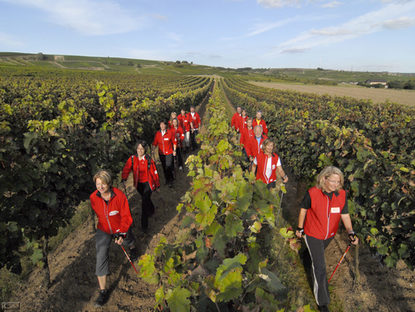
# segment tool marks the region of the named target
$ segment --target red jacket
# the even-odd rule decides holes
[[[165,155],[169,155],[173,153],[173,145],[177,143],[172,130],[170,129],[166,129],[166,131],[164,135],[162,135],[160,130],[158,131],[157,132],[154,138],[152,145],[157,146],[159,150],[159,154]]]
[[[305,234],[321,240],[324,240],[333,237],[337,231],[341,217],[341,213],[345,205],[346,196],[346,192],[343,190],[333,193],[331,200],[320,188],[313,187],[308,190],[311,200],[311,208],[307,210],[306,218],[304,226],[304,230]]]
[[[276,173],[279,156],[277,154],[273,153],[272,157],[271,166],[272,171],[269,179],[266,175],[266,171],[267,163],[269,158],[266,154],[261,151],[256,158],[257,165],[256,174],[256,179],[259,180],[259,179],[263,181],[264,183],[268,184],[273,182],[276,181]]]
[[[263,130],[263,132],[266,136],[268,134],[268,130],[266,124],[266,122],[262,119],[258,121],[255,117],[253,120],[253,127],[257,126],[258,125],[262,126]]]
[[[255,135],[253,131],[253,127],[252,129],[245,128],[240,132],[241,134],[240,139],[240,143],[244,146],[245,150],[247,148],[245,147],[248,143],[250,139],[250,138],[255,137]]]
[[[176,140],[176,144],[179,146],[182,146],[182,143],[185,137],[183,129],[179,126],[176,130],[174,127],[172,128],[171,129]]]
[[[189,112],[189,116],[191,123],[192,130],[193,129],[198,129],[201,123],[200,117],[198,113],[196,111],[193,116]]]
[[[235,130],[239,130],[239,128],[241,123],[240,119],[242,118],[241,114],[239,114],[236,112],[233,116],[231,120],[231,128],[232,126]]]
[[[186,132],[190,131],[191,127],[190,122],[191,119],[189,115],[191,113],[186,113],[188,114],[182,115],[183,114],[178,115],[177,119],[179,120],[180,125],[184,131],[185,132]]]
[[[252,137],[251,137],[245,146],[245,147],[248,157],[251,156],[255,158],[256,157],[257,157],[260,152],[261,150],[262,152],[262,144],[265,139],[267,139],[267,136],[263,135],[261,137],[260,143],[258,146],[258,142],[255,136],[255,135]]]
[[[122,191],[112,186],[111,193],[111,197],[108,203],[108,205],[97,190],[90,195],[90,200],[92,209],[94,210],[98,218],[98,223],[97,228],[104,232],[109,234],[113,234],[117,233],[126,234],[129,228],[133,221],[131,215],[128,202],[126,197]]]
[[[122,180],[127,180],[129,175],[130,171],[133,171],[133,175],[134,187],[137,188],[138,182],[143,183],[148,182],[151,189],[153,191],[160,186],[160,182],[159,177],[155,163],[151,158],[150,161],[150,169],[148,165],[148,161],[149,157],[144,157],[140,160],[138,156],[132,155],[127,161],[122,171]]]
[[[247,127],[247,120],[249,117],[247,116],[243,117],[242,115],[239,120],[239,129],[240,133],[244,130],[242,129],[246,129]]]

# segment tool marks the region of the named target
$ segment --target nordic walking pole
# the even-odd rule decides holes
[[[137,274],[139,274],[136,268],[130,258],[124,247],[121,245],[120,246],[124,252],[127,258]]]
[[[336,266],[328,281],[329,284],[333,276],[337,269],[344,259],[351,246],[351,244],[350,242],[346,250],[340,259],[340,260]]]

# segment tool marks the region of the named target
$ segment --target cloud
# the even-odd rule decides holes
[[[257,0],[257,3],[265,7],[270,8],[280,8],[286,6],[299,6],[302,2],[306,2],[303,0]]]
[[[23,42],[20,41],[5,33],[0,32],[0,46],[4,46],[4,48],[12,48],[21,47],[24,45]]]
[[[134,16],[121,7],[118,3],[113,0],[30,0],[4,0],[13,4],[36,8],[47,13],[51,21],[56,24],[74,29],[80,33],[87,35],[103,35],[125,33],[139,28],[144,25],[144,18],[139,16]]]
[[[312,29],[301,34],[281,44],[276,48],[276,52],[281,53],[293,53],[290,51],[305,51],[314,47],[321,46],[325,46],[378,32],[386,29],[391,30],[410,27],[415,25],[415,1],[401,1],[389,4],[379,9],[357,17],[345,23],[338,26],[327,27],[320,29]]]
[[[266,32],[276,28],[281,27],[287,24],[295,21],[299,19],[299,17],[292,17],[294,18],[289,18],[275,22],[265,23],[261,23],[254,25],[253,29],[245,36],[250,37]]]
[[[393,30],[398,29],[411,27],[411,26],[415,25],[415,18],[411,17],[402,17],[398,18],[389,20],[383,22],[383,27],[389,29]]]
[[[338,1],[332,1],[321,5],[321,7],[326,8],[333,8],[343,5],[343,3]]]

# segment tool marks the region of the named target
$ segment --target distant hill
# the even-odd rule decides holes
[[[64,55],[54,55],[39,53],[35,54],[11,52],[0,52],[0,68],[12,66],[32,66],[45,69],[84,70],[133,73],[185,75],[219,75],[236,74],[249,80],[276,82],[291,82],[307,84],[334,85],[345,83],[352,84],[363,83],[367,81],[406,82],[409,80],[415,80],[415,74],[394,73],[384,72],[363,72],[323,69],[323,68],[310,69],[302,68],[252,68],[248,67],[240,68],[229,68],[198,65],[192,63],[185,60],[169,61],[162,61],[135,59],[112,57],[99,57]]]

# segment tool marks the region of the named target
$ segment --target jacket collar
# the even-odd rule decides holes
[[[111,195],[110,200],[116,196],[115,191],[114,193],[112,186],[111,189]],[[101,194],[98,190],[97,195],[97,196],[103,199]]]

